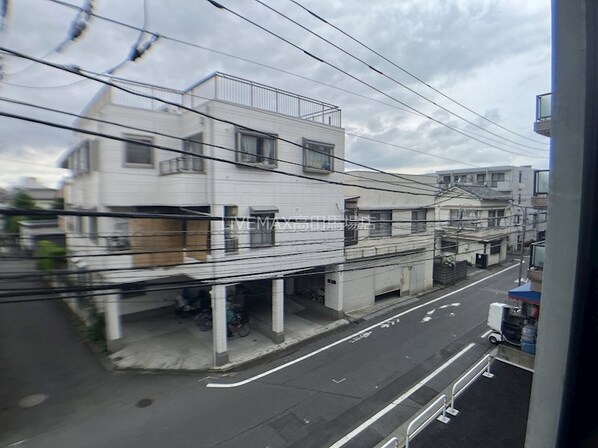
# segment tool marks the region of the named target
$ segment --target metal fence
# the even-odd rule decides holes
[[[341,127],[341,111],[339,107],[279,89],[230,75],[220,73],[216,73],[196,86],[186,93],[192,100],[185,99],[185,104],[196,106],[197,102],[208,99],[216,99],[294,117],[338,127]]]

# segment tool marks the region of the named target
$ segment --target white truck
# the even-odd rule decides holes
[[[488,336],[489,340],[492,344],[498,344],[503,342],[507,342],[516,345],[520,345],[521,336],[524,325],[524,317],[519,313],[520,309],[516,306],[503,303],[494,302],[490,305],[487,323],[492,331]]]

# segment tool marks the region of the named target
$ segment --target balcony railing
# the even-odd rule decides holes
[[[536,100],[536,120],[534,124],[534,131],[539,134],[546,136],[550,136],[551,122],[551,93],[545,93],[547,94],[537,95]]]
[[[251,107],[320,123],[332,126],[341,127],[341,111],[339,107],[317,100],[258,83],[222,73],[216,72],[206,79],[193,86],[185,92],[185,106],[196,107],[207,100],[219,100]]]
[[[182,156],[160,162],[159,167],[160,171],[160,175],[164,175],[182,173],[203,172],[203,159],[196,157],[190,157]]]

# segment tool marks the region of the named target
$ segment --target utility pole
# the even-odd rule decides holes
[[[518,285],[521,286],[522,271],[524,258],[525,237],[526,235],[527,212],[527,208],[521,207],[523,210],[523,222],[522,226],[521,247],[520,255],[519,270]]]

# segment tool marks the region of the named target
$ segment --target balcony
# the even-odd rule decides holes
[[[550,137],[551,129],[551,93],[545,93],[547,94],[537,95],[536,100],[536,120],[534,124],[534,132],[547,137]]]
[[[545,244],[544,241],[532,244],[530,258],[530,267],[527,273],[527,277],[531,284],[531,290],[537,292],[541,292],[542,288],[543,270],[545,254]]]
[[[206,101],[213,100],[219,100],[271,112],[337,127],[341,127],[341,111],[339,107],[317,100],[230,75],[216,72],[185,91],[183,100],[185,106],[195,108]]]
[[[160,175],[165,175],[183,173],[203,172],[203,159],[196,157],[190,157],[182,156],[159,162]]]
[[[534,173],[534,186],[533,195],[531,199],[531,203],[532,207],[541,209],[545,209],[547,207],[548,199],[549,177],[549,170],[536,170]]]

